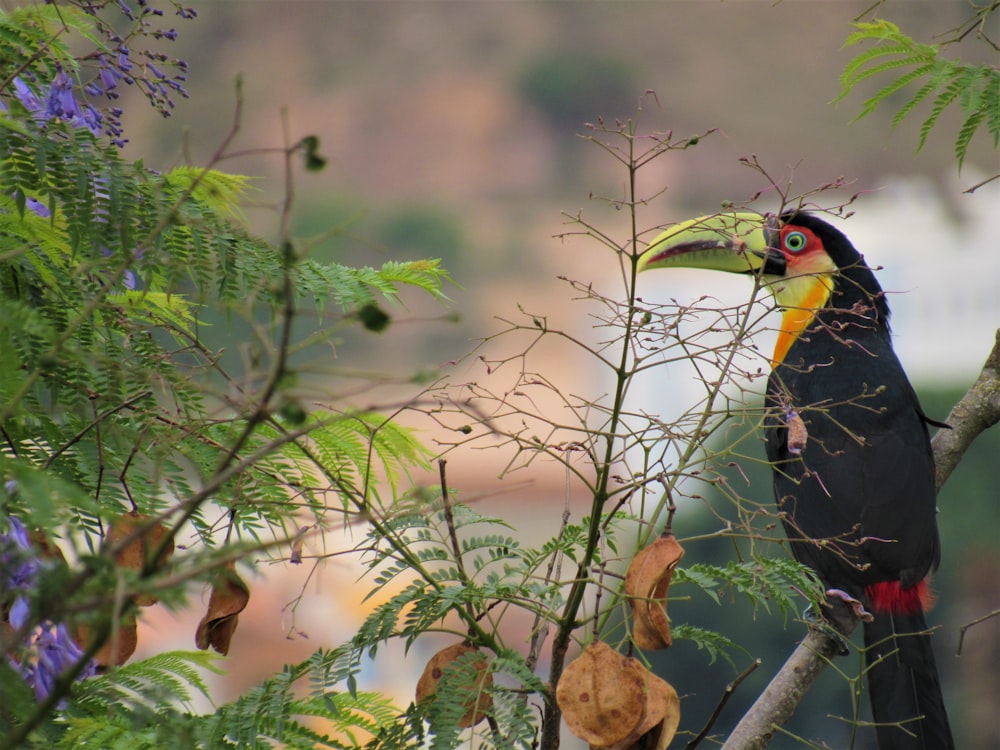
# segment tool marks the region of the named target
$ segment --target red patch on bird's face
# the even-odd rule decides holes
[[[824,253],[823,243],[811,229],[793,224],[788,224],[781,227],[780,232],[780,249],[789,264],[793,265],[816,253]]]
[[[827,274],[836,271],[836,266],[826,251],[822,241],[813,231],[805,227],[792,224],[788,224],[781,227],[778,240],[780,250],[786,261],[786,277]]]

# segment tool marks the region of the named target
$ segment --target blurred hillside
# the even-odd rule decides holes
[[[719,129],[695,148],[659,159],[639,173],[641,194],[657,199],[642,213],[643,229],[715,210],[725,200],[742,201],[764,190],[759,204],[764,211],[779,204],[764,175],[738,162],[754,155],[772,179],[795,195],[843,177],[850,186],[825,200],[830,203],[920,180],[945,218],[963,217],[962,188],[1000,167],[985,132],[973,144],[962,179],[956,181],[951,144],[956,122],[944,121],[924,152],[915,154],[919,116],[892,132],[890,107],[852,123],[868,93],[885,83],[877,78],[837,105],[838,74],[854,51],[841,49],[852,19],[871,5],[868,1],[595,3],[231,1],[203,3],[198,21],[184,25],[174,52],[191,64],[191,98],[166,122],[139,106],[129,107],[130,130],[139,152],[154,166],[209,160],[233,122],[236,74],[242,75],[245,102],[235,149],[254,152],[221,165],[227,169],[262,177],[259,203],[272,206],[284,190],[280,157],[257,152],[315,133],[331,163],[325,171],[296,177],[293,229],[304,238],[334,234],[311,248],[319,256],[368,265],[399,257],[443,257],[462,287],[453,293],[465,324],[401,343],[428,366],[462,355],[467,341],[490,331],[490,317],[545,296],[557,273],[588,281],[609,276],[614,259],[577,240],[555,241],[552,236],[566,229],[562,212],[584,215],[624,242],[623,215],[589,196],[621,198],[627,174],[599,148],[579,136],[593,133],[584,124],[638,117],[638,133],[671,131],[678,137]],[[930,40],[969,17],[966,0],[901,0],[884,5],[884,12],[919,40]],[[870,232],[879,241],[904,232],[911,212],[925,213],[928,206],[910,206]],[[264,208],[249,215],[255,230],[269,237],[277,233],[278,215]],[[986,45],[972,38],[949,49],[969,60],[991,59]],[[904,274],[895,289],[912,290],[922,282]],[[892,265],[867,244],[861,247],[883,265]],[[913,261],[909,236],[903,249]],[[856,205],[863,218],[867,198]]]
[[[920,116],[892,131],[890,107],[856,123],[865,90],[836,105],[839,72],[854,52],[842,49],[852,19],[872,5],[871,0],[624,2],[324,2],[320,0],[204,0],[170,52],[189,62],[191,98],[166,122],[139,106],[126,106],[134,153],[155,168],[210,159],[233,122],[236,76],[241,73],[245,99],[235,151],[283,147],[303,136],[315,134],[329,163],[326,171],[295,176],[294,231],[305,238],[331,234],[311,249],[322,258],[373,266],[391,258],[443,257],[460,285],[450,292],[462,322],[393,326],[374,346],[363,342],[363,369],[436,367],[467,354],[477,340],[501,327],[494,316],[517,316],[517,304],[592,339],[591,322],[557,275],[613,290],[619,276],[613,255],[585,237],[554,238],[577,211],[620,242],[628,236],[625,214],[590,196],[624,198],[627,173],[585,136],[593,133],[584,123],[637,117],[640,133],[671,131],[678,137],[719,129],[693,148],[668,154],[639,173],[640,187],[653,201],[641,210],[643,229],[705,213],[769,189],[764,175],[739,163],[753,154],[774,180],[795,195],[844,177],[851,183],[828,200],[829,204],[865,191],[846,230],[873,262],[886,266],[887,288],[904,293],[893,299],[902,358],[934,390],[932,414],[940,419],[987,352],[998,323],[997,185],[970,198],[960,191],[1000,168],[986,134],[979,134],[958,177],[951,148],[956,120],[944,118],[922,154],[915,154]],[[942,574],[942,650],[952,651],[958,625],[997,606],[1000,563],[990,536],[1000,524],[994,443],[977,445],[976,476],[942,502],[946,575]],[[362,609],[357,569],[337,561],[321,575],[322,589],[309,586],[299,625],[313,640],[286,640],[291,617],[284,607],[306,576],[295,569],[276,576],[280,586],[254,598],[233,644],[281,663],[347,637]],[[985,745],[1000,741],[1000,722],[988,707],[1000,700],[1000,635],[983,625],[977,636],[980,670],[954,659],[942,670]],[[551,533],[571,495],[562,472],[542,465],[530,477],[529,489],[490,498],[486,512],[530,516],[526,537]],[[685,644],[670,652],[669,674],[689,679],[684,729],[698,731],[734,670]],[[882,12],[922,42],[968,18],[966,0],[889,0]],[[274,239],[280,222],[273,204],[284,192],[281,158],[253,151],[220,167],[260,177],[259,207],[248,212],[254,230]],[[503,459],[479,453],[450,462],[453,483],[464,494],[495,494]],[[534,365],[575,393],[602,393],[600,375],[561,353],[540,354]],[[773,619],[755,636],[772,672],[802,626]],[[382,684],[400,683],[399,700],[408,701],[410,672],[420,669],[421,644],[401,668],[401,653],[365,677]],[[643,295],[688,298],[704,293],[704,277],[644,280]],[[674,375],[667,388],[657,381],[632,394],[651,409],[668,411],[684,393],[684,378]],[[805,713],[825,717],[832,692],[840,712],[850,697],[842,678],[832,675]],[[259,679],[276,665],[245,657],[231,664],[245,681]],[[968,61],[996,58],[972,38],[953,49]],[[713,281],[712,294],[747,296],[740,279]],[[169,619],[151,625],[165,639],[178,632]],[[745,701],[734,701],[719,727],[728,725]],[[964,256],[953,265],[934,257],[935,251]],[[778,205],[771,191],[757,204],[764,210]],[[359,367],[346,346],[344,366]],[[937,295],[947,282],[948,310]],[[440,312],[413,307],[414,317]],[[742,700],[760,685],[750,680]]]

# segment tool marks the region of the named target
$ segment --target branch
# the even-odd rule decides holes
[[[994,346],[977,380],[953,408],[946,421],[951,428],[939,430],[932,441],[936,466],[936,486],[939,491],[961,459],[968,447],[979,434],[1000,421],[1000,331],[998,329]]]
[[[807,636],[798,646],[761,695],[740,721],[723,746],[723,750],[759,750],[767,746],[777,729],[790,718],[799,702],[831,658],[838,653],[839,643],[822,629],[811,628]],[[995,344],[977,380],[950,412],[947,421],[951,429],[939,429],[932,442],[936,466],[936,487],[939,491],[975,438],[986,429],[1000,422],[1000,330],[998,330]]]
[[[759,750],[767,746],[776,730],[791,717],[795,709],[829,661],[839,653],[842,644],[820,628],[813,627],[741,720],[723,745],[722,750]]]

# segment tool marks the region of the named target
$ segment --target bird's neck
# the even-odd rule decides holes
[[[776,367],[783,362],[793,344],[812,324],[820,310],[827,307],[832,293],[834,282],[832,273],[794,277],[782,280],[781,285],[774,290],[775,301],[783,308],[782,320],[771,361],[772,367]]]
[[[773,368],[785,362],[791,348],[808,331],[827,328],[833,337],[845,345],[850,341],[867,342],[863,347],[870,348],[873,344],[873,337],[880,339],[889,337],[889,311],[881,289],[870,272],[848,275],[838,271],[783,279],[781,287],[775,286],[774,296],[782,311],[782,318],[771,362]]]

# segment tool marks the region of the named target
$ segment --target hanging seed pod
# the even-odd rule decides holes
[[[113,632],[106,642],[93,656],[99,673],[105,673],[109,667],[122,665],[133,655],[137,647],[137,621],[133,610]],[[76,630],[74,639],[81,648],[87,648],[91,635],[91,629],[86,625],[81,625]]]
[[[114,557],[116,564],[121,567],[136,570],[142,570],[147,555],[151,555],[160,545],[168,531],[162,523],[153,520],[149,517],[133,511],[122,515],[113,521],[106,534],[104,542],[105,546],[118,545],[125,540],[131,538],[125,545],[116,550]],[[163,566],[174,551],[173,541],[169,540],[157,560],[157,566]],[[140,606],[150,606],[158,601],[156,597],[144,594],[136,595],[136,603]]]
[[[629,737],[616,744],[607,746],[591,746],[591,750],[666,750],[676,733],[680,719],[680,703],[676,690],[666,681],[654,674],[647,672],[647,689],[644,719]]]
[[[631,607],[633,618],[632,638],[635,645],[644,650],[655,650],[667,648],[672,644],[669,621],[666,612],[666,599],[673,572],[685,553],[673,535],[669,533],[659,537],[656,541],[639,552],[633,559],[626,573],[624,588]]]
[[[469,644],[457,643],[443,649],[432,656],[418,681],[416,691],[416,700],[418,704],[430,699],[435,695],[442,679],[447,678],[452,679],[468,677],[469,664],[459,665],[454,663],[466,654],[479,652]],[[492,687],[493,679],[489,664],[485,656],[480,655],[471,665],[473,673],[467,683],[459,686],[465,688],[469,695],[465,710],[457,725],[463,729],[477,724],[485,718],[492,705],[492,698],[489,691]]]
[[[603,642],[595,641],[586,647],[579,657],[565,668],[556,688],[556,700],[568,727],[573,734],[593,746],[601,747],[612,746],[630,737],[644,720],[647,672],[636,659],[624,656]]]
[[[249,588],[235,572],[233,564],[228,562],[214,580],[206,613],[197,627],[195,636],[196,646],[203,651],[210,646],[216,651],[224,655],[228,654],[232,637],[237,627],[239,615],[247,606],[249,598]]]

